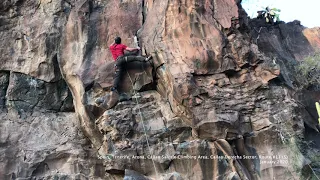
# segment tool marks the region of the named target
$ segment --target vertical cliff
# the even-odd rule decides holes
[[[0,149],[0,179],[73,179],[81,179],[89,177],[93,179],[104,178],[103,162],[97,158],[97,153],[93,149],[91,143],[83,133],[73,103],[73,98],[65,79],[63,79],[58,62],[63,29],[67,20],[68,12],[71,8],[71,4],[64,1],[5,1],[0,2],[0,35],[1,39],[0,82],[1,91]]]
[[[286,24],[282,23],[272,26],[258,20],[248,19],[238,0],[231,0],[163,0],[159,1],[143,0],[102,1],[98,0],[22,0],[12,1],[6,0],[0,3],[1,70],[0,75],[1,95],[0,152],[0,179],[128,179],[133,178],[152,179],[295,179],[311,177],[318,173],[317,155],[320,145],[317,141],[319,128],[314,103],[320,96],[317,89],[301,89],[295,75],[295,67],[297,63],[320,49],[319,28],[306,29],[297,21]],[[114,62],[108,49],[115,36],[121,36],[125,45],[134,46],[133,37],[136,33],[138,37],[143,55],[152,55],[153,63],[133,63],[128,65],[121,86],[121,97],[126,97],[113,108],[107,110],[104,105],[110,97],[114,68]],[[100,105],[95,104],[95,98],[101,98],[105,101]]]

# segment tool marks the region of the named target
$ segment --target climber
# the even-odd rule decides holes
[[[114,60],[116,61],[115,66],[115,73],[113,86],[111,90],[110,98],[106,105],[106,108],[109,109],[115,106],[119,100],[119,83],[122,77],[124,72],[124,68],[127,63],[135,61],[146,62],[150,61],[152,58],[152,56],[144,57],[143,56],[125,55],[124,50],[131,52],[138,51],[140,50],[139,46],[138,48],[130,48],[123,44],[121,44],[121,39],[120,37],[116,37],[114,41],[115,42],[111,44],[109,48],[113,57]],[[99,105],[104,102],[104,99],[105,98],[101,97],[95,100],[95,102]]]
[[[126,63],[132,62],[134,61],[147,62],[152,59],[152,56],[147,57],[138,56],[134,56],[130,55],[128,56],[124,55],[124,51],[126,50],[131,52],[134,51],[140,50],[140,48],[130,48],[123,44],[121,44],[121,39],[120,37],[116,37],[114,43],[109,46],[111,47],[109,47],[113,57],[116,62],[115,69],[116,69],[115,73],[114,84],[112,89],[110,90],[114,91],[118,91],[118,86],[123,72],[123,68]]]

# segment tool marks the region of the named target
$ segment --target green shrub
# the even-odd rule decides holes
[[[319,53],[314,54],[314,55],[306,57],[303,61],[299,62],[299,64],[296,68],[296,77],[297,81],[300,86],[300,88],[307,89],[311,88],[312,87],[319,87],[320,85],[320,53]]]

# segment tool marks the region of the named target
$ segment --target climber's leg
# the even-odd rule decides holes
[[[114,80],[114,85],[112,90],[114,89],[118,90],[119,83],[123,75],[124,71],[125,64],[131,62],[138,61],[142,62],[146,62],[152,59],[152,56],[147,57],[139,56],[121,56],[123,57],[119,57],[116,61],[116,66]]]
[[[151,58],[152,60],[152,56],[147,57],[139,56],[125,56],[121,58],[118,58],[120,59],[116,61],[116,65],[119,66],[123,65],[125,63],[133,62],[135,61],[146,62],[150,60]]]
[[[111,90],[114,91],[118,91],[118,88],[121,78],[122,80],[123,74],[124,67],[123,69],[125,62],[125,56],[120,56],[122,57],[118,57],[116,61],[115,68],[114,80],[113,87]]]
[[[146,58],[141,56],[127,56],[126,59],[127,64],[129,62],[137,61],[144,62]]]
[[[118,90],[118,88],[120,81],[123,76],[123,68],[120,66],[115,66],[115,71],[114,78],[113,89],[111,90]]]

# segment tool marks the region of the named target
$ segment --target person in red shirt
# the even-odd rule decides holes
[[[126,56],[124,55],[124,51],[131,51],[129,52],[140,50],[140,48],[130,48],[123,44],[121,44],[121,39],[120,37],[116,37],[114,43],[110,45],[110,47],[109,48],[112,54],[113,58],[116,62],[115,67],[116,65],[116,68],[114,80],[114,84],[112,89],[110,90],[117,92],[119,83],[123,75],[123,68],[126,63],[132,62],[134,61],[147,62],[152,58],[151,56],[147,57],[148,58],[141,56],[131,56],[133,55]]]

